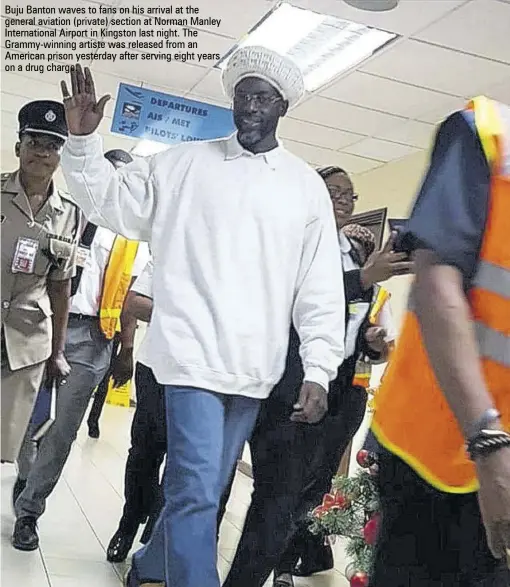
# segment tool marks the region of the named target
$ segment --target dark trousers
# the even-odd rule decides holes
[[[95,392],[92,407],[91,407],[87,421],[88,425],[97,426],[107,397],[109,382],[111,377],[113,361],[118,352],[120,344],[120,339],[117,333],[113,340],[111,359],[109,368],[106,374],[97,388]]]
[[[458,495],[439,492],[426,483],[409,467],[395,456],[383,450],[380,455],[379,482],[382,516],[383,520],[378,543],[373,578],[370,587],[508,587],[510,583],[510,572],[507,568],[504,560],[498,561],[492,557],[487,544],[476,494]]]
[[[166,453],[166,429],[164,387],[157,382],[151,369],[137,362],[135,373],[136,394],[137,404],[131,427],[131,445],[128,455],[125,472],[125,503],[121,520],[118,529],[127,534],[136,532],[140,524],[144,523],[157,506],[159,497],[159,478],[160,468]]]
[[[305,473],[306,477],[298,501],[295,515],[296,521],[295,530],[291,535],[286,548],[276,568],[277,574],[290,573],[299,559],[316,558],[325,547],[323,537],[311,534],[308,530],[309,523],[308,515],[316,506],[320,505],[325,494],[331,490],[332,480],[337,473],[340,462],[345,451],[363,421],[367,400],[367,393],[362,387],[354,386],[344,391],[339,398],[337,413],[328,415],[325,419],[321,441],[315,450],[315,457],[310,468]]]
[[[316,425],[294,423],[289,420],[303,380],[303,374],[299,353],[299,340],[296,333],[292,330],[285,374],[263,406],[250,444],[254,482],[252,500],[235,557],[224,587],[261,587],[275,568],[279,568],[281,559],[287,545],[298,529],[302,529],[309,510],[320,503],[324,494],[329,491],[332,477],[336,472],[343,452],[363,419],[366,402],[366,393],[362,390],[346,391],[344,384],[332,385],[330,389],[328,416],[322,422]]]

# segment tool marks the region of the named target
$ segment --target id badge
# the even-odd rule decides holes
[[[17,273],[32,274],[34,271],[35,261],[39,246],[39,242],[33,239],[24,237],[19,237],[16,246],[16,248],[12,264],[12,272]]]
[[[84,268],[86,265],[90,255],[90,249],[86,247],[80,246],[79,246],[77,250],[76,262],[76,266]]]

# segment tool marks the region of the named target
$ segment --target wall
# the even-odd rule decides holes
[[[384,166],[353,178],[356,190],[359,195],[359,201],[355,212],[361,212],[386,206],[388,207],[388,217],[405,218],[408,214],[420,185],[428,162],[428,153],[422,152]],[[383,285],[392,293],[391,306],[396,324],[400,325],[407,303],[408,292],[411,278],[407,277],[396,277]],[[355,455],[362,445],[370,424],[370,415],[367,414],[363,423],[353,441],[350,468],[352,474],[356,469]],[[372,373],[371,386],[377,387],[384,370],[384,366],[375,366]]]

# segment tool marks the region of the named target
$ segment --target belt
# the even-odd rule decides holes
[[[99,320],[99,317],[97,316],[86,315],[77,313],[70,312],[72,313],[69,313],[69,318],[71,319],[84,321],[87,320],[94,321]]]

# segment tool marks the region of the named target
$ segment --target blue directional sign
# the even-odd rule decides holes
[[[155,91],[149,89],[121,83],[119,86],[111,131],[131,137],[172,144],[188,141],[209,140],[229,136],[234,130],[234,124],[231,110],[209,104]]]

